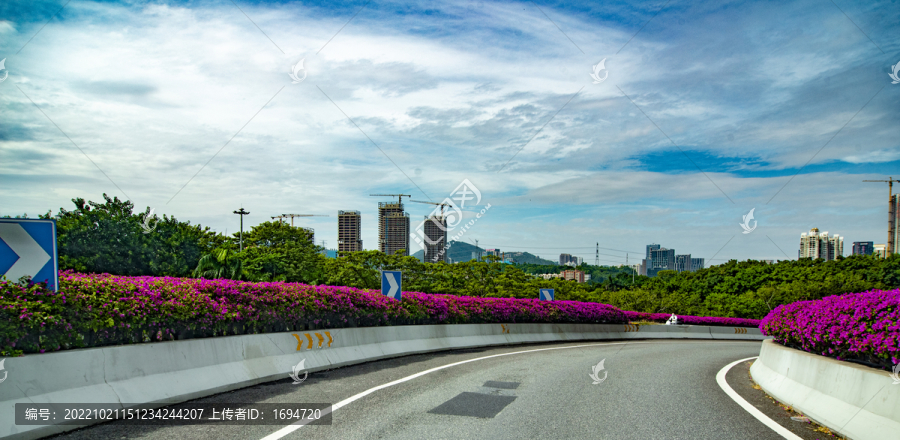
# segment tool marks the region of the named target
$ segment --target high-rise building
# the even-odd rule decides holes
[[[691,258],[691,271],[694,272],[704,268],[705,260],[704,258]]]
[[[424,261],[430,263],[443,262],[447,261],[446,249],[447,235],[447,228],[445,216],[435,215],[425,217],[424,228],[425,241],[424,242]]]
[[[692,259],[690,254],[685,255],[675,255],[675,271],[680,272],[692,272]]]
[[[398,250],[403,251],[403,255],[409,255],[409,240],[410,226],[409,215],[404,212],[403,203],[379,202],[379,250],[389,255],[393,255]]]
[[[872,255],[874,250],[874,242],[870,241],[866,242],[853,242],[852,255]]]
[[[650,256],[647,271],[647,275],[651,277],[655,277],[659,271],[666,270],[675,270],[675,249],[657,248],[659,249],[650,250]]]
[[[809,233],[802,233],[801,238],[799,254],[799,258],[811,258],[815,259],[820,258],[829,261],[836,259],[837,256],[843,256],[843,238],[836,234],[830,238],[827,231],[819,233],[818,228],[812,228]]]
[[[646,259],[642,259],[640,264],[638,268],[638,275],[647,276],[647,266],[648,260]]]
[[[577,266],[577,257],[575,257],[569,254],[560,254],[559,259],[559,265],[567,265],[570,263],[576,263]]]
[[[498,247],[498,249],[487,249],[484,251],[484,255],[486,256],[490,255],[498,257],[501,257],[501,251]]]
[[[363,251],[363,245],[361,237],[361,215],[359,211],[338,211],[338,255],[342,256],[349,252]]]
[[[651,251],[656,250],[658,250],[662,247],[658,244],[650,244],[646,246],[646,253],[645,258],[649,261],[651,258]]]
[[[881,258],[885,258],[886,256],[886,244],[875,244],[873,247],[873,255],[877,256]]]
[[[642,275],[648,276],[653,266],[652,261],[651,255],[652,251],[658,250],[662,247],[658,244],[650,244],[646,246],[646,251],[644,269]]]
[[[886,252],[888,254],[900,253],[900,194],[893,194],[889,204],[888,240]]]

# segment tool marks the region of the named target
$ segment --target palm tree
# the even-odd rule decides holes
[[[216,279],[223,278],[237,280],[241,279],[245,275],[242,269],[242,261],[235,255],[227,249],[222,248],[215,250],[211,253],[203,256],[199,261],[193,275],[199,278]]]

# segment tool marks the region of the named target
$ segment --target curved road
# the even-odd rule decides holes
[[[537,344],[442,352],[391,359],[310,374],[305,382],[296,386],[288,379],[200,399],[195,402],[275,403],[280,402],[318,402],[337,403],[367,390],[435,368],[462,361],[485,358],[434,371],[372,392],[335,410],[332,426],[307,426],[285,429],[281,426],[130,426],[110,422],[55,437],[62,439],[289,439],[366,439],[479,438],[502,439],[542,438],[641,439],[785,439],[734,402],[716,382],[716,374],[731,362],[759,355],[760,342],[744,341],[650,340],[646,341]],[[749,384],[746,361],[732,369],[727,376],[728,384],[752,404],[805,439],[821,437],[799,423],[791,422],[786,413]],[[607,379],[596,386],[589,376],[592,367],[603,359]]]

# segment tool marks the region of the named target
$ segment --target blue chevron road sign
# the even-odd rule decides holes
[[[382,271],[382,293],[386,296],[391,297],[397,300],[401,300],[402,278],[401,271]]]
[[[540,300],[545,300],[550,301],[554,300],[554,289],[540,289]]]
[[[0,219],[0,274],[10,281],[17,281],[24,276],[31,278],[33,282],[46,282],[48,287],[55,291],[58,289],[58,265],[56,223],[53,219],[7,219]]]

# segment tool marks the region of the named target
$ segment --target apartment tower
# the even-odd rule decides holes
[[[799,258],[810,258],[815,259],[820,258],[829,261],[836,259],[837,256],[843,256],[843,238],[836,234],[830,238],[827,231],[819,232],[818,228],[812,228],[809,233],[801,233],[800,249],[798,255]]]
[[[435,263],[440,261],[447,262],[446,246],[447,242],[447,227],[445,217],[439,215],[425,216],[423,231],[425,235],[424,250],[424,262]]]
[[[891,196],[889,205],[888,238],[886,253],[888,255],[896,253],[900,253],[900,231],[900,194],[896,194]]]
[[[394,255],[397,250],[403,251],[403,255],[410,255],[409,250],[410,219],[408,214],[404,212],[404,207],[402,203],[383,202],[379,202],[379,250],[389,255]]]
[[[363,250],[363,245],[361,237],[361,215],[359,211],[338,211],[338,257],[344,256],[348,252],[355,252]]]

